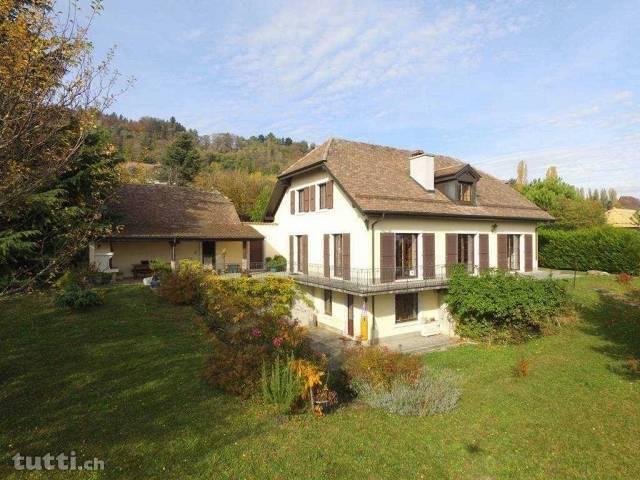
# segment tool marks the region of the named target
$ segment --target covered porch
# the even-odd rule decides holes
[[[174,269],[181,260],[192,260],[201,262],[204,266],[221,274],[264,270],[264,254],[263,239],[249,238],[237,239],[223,238],[130,238],[116,237],[98,241],[89,246],[89,262],[95,266],[98,271],[115,274],[118,278],[143,278],[150,275],[152,262],[157,261],[167,263]]]

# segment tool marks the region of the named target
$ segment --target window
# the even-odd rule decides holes
[[[327,184],[323,183],[319,185],[319,209],[326,209],[326,200]]]
[[[417,320],[418,308],[418,293],[410,293],[408,294],[397,294],[395,297],[395,301],[396,323],[402,323]]]
[[[298,211],[299,213],[304,212],[304,189],[300,189],[302,190],[298,190]]]
[[[334,234],[334,269],[333,275],[337,277],[343,277],[343,238],[341,234]]]
[[[471,203],[472,201],[472,189],[473,187],[471,183],[458,182],[458,199],[460,202]]]
[[[332,291],[330,290],[324,290],[324,313],[327,315],[331,316],[332,314]]]
[[[303,245],[303,237],[302,235],[298,235],[297,237],[296,235],[296,247],[297,253],[296,260],[297,266],[295,270],[298,272],[303,272],[303,262],[304,264],[303,253],[304,250]]]
[[[396,278],[411,278],[417,275],[417,234],[395,234],[395,250],[396,254],[395,269],[395,274]]]
[[[507,246],[508,262],[508,266],[510,270],[520,270],[520,235],[507,235]]]
[[[474,263],[474,253],[473,249],[474,235],[464,234],[460,234],[458,237],[458,263],[466,265],[468,270],[472,270]]]

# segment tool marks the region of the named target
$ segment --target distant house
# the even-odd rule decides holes
[[[621,196],[616,203],[618,208],[636,210],[640,209],[640,199],[632,196]]]
[[[609,225],[620,228],[634,228],[638,229],[640,227],[633,219],[634,215],[638,210],[636,209],[622,208],[614,208],[606,211],[606,220]]]
[[[148,275],[150,262],[156,259],[174,264],[183,259],[193,259],[221,271],[244,271],[263,266],[263,236],[250,226],[241,222],[231,201],[219,193],[204,192],[185,187],[143,184],[130,184],[119,187],[109,207],[119,229],[109,237],[101,239],[90,246],[90,262],[96,264],[100,270],[111,272],[123,277],[138,277]]]

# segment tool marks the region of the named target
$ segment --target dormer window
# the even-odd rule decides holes
[[[459,182],[458,185],[458,196],[457,200],[464,203],[471,203],[473,196],[472,197],[473,183]]]
[[[441,168],[435,171],[435,188],[444,194],[452,201],[459,204],[468,205],[476,205],[476,185],[481,176],[468,164],[466,165],[455,165]]]

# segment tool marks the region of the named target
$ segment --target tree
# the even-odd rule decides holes
[[[193,180],[201,168],[201,163],[199,151],[197,150],[196,141],[193,135],[189,133],[180,133],[175,140],[169,147],[163,159],[164,172],[169,183],[183,185]]]
[[[102,8],[99,2],[92,2],[92,10],[84,25],[73,2],[67,15],[56,10],[60,7],[52,0],[0,0],[0,146],[0,292],[5,293],[26,288],[54,278],[86,244],[95,232],[100,219],[99,210],[109,190],[105,184],[115,180],[109,174],[102,178],[91,173],[114,155],[100,132],[99,153],[89,153],[84,147],[95,131],[95,115],[113,101],[116,74],[109,69],[110,54],[102,63],[94,64],[88,33],[91,20]]]
[[[252,208],[249,213],[250,220],[256,222],[263,221],[266,211],[271,195],[273,189],[271,185],[265,185],[262,189],[258,195],[255,200]]]
[[[110,234],[112,227],[111,220],[103,215],[106,203],[119,182],[119,171],[116,167],[121,160],[105,129],[97,129],[87,134],[79,151],[67,162],[64,173],[55,177],[29,196],[29,201],[19,205],[17,209],[2,217],[2,235],[0,239],[0,293],[5,294],[51,281],[72,263],[93,238]]]
[[[640,227],[640,210],[637,210],[634,214],[631,219],[632,223]]]
[[[250,219],[255,220],[262,219],[263,209],[268,201],[270,193],[275,183],[275,178],[258,172],[251,173],[246,170],[224,170],[219,165],[213,164],[198,175],[194,181],[195,185],[205,190],[217,190],[226,196],[233,202],[240,217],[244,220]]]
[[[558,178],[558,174],[557,169],[555,166],[549,166],[546,172],[546,178],[548,179],[555,178],[557,179]]]
[[[576,188],[556,177],[549,177],[542,180],[536,179],[522,189],[522,193],[536,205],[550,213],[556,218],[555,227],[568,229],[598,226],[605,223],[604,209],[599,201],[589,200],[582,200]]]
[[[522,160],[518,162],[517,169],[517,175],[516,184],[522,186],[526,185],[528,183],[527,176],[527,167],[526,163]]]

